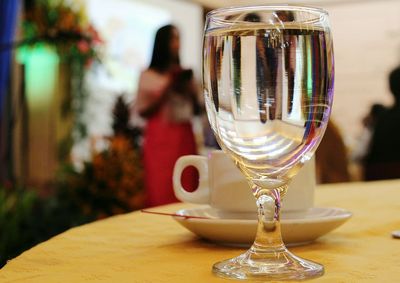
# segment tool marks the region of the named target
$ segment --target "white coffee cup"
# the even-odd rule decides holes
[[[209,152],[208,157],[196,155],[189,155],[179,158],[175,164],[173,176],[173,184],[175,195],[180,201],[201,204],[208,204],[214,208],[227,211],[244,212],[256,211],[255,199],[244,176],[234,164],[232,160],[221,150]],[[287,193],[283,201],[283,211],[297,212],[304,211],[312,207],[314,203],[315,177],[315,162],[313,157],[309,162],[308,161],[293,179],[290,185]],[[198,187],[195,191],[191,192],[186,191],[182,186],[181,181],[181,176],[184,169],[189,166],[194,166],[199,171],[199,183]]]

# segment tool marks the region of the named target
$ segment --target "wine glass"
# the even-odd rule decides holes
[[[321,276],[324,270],[322,265],[298,257],[289,252],[282,241],[280,226],[281,201],[286,192],[289,182],[305,162],[311,158],[323,135],[330,115],[333,96],[333,73],[334,66],[332,41],[327,12],[317,8],[283,5],[277,6],[256,6],[221,8],[210,12],[206,18],[203,47],[203,83],[207,115],[214,133],[222,149],[231,157],[247,179],[255,197],[258,208],[258,227],[255,241],[251,248],[245,253],[237,257],[217,263],[213,267],[213,272],[222,277],[241,279],[262,279],[285,280],[303,279]]]

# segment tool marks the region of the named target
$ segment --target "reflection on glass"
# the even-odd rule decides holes
[[[221,9],[208,13],[204,38],[203,69],[204,90],[207,111],[211,126],[223,150],[228,153],[249,180],[259,208],[259,226],[255,243],[248,252],[236,258],[214,265],[214,272],[222,276],[240,279],[255,277],[264,277],[278,279],[300,279],[318,276],[324,272],[322,266],[296,257],[286,250],[280,238],[279,216],[281,196],[285,194],[288,182],[303,164],[311,157],[324,133],[330,113],[333,91],[333,51],[327,13],[319,9],[289,6],[255,6]]]

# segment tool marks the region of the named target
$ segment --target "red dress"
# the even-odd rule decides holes
[[[172,106],[167,100],[147,121],[144,134],[143,155],[143,161],[145,172],[145,186],[148,206],[156,206],[176,202],[178,201],[175,196],[173,190],[172,176],[174,165],[178,158],[185,155],[196,154],[197,152],[195,138],[193,133],[191,121],[183,119],[179,121],[174,121],[170,116]],[[163,94],[170,81],[169,77],[147,69],[141,76],[139,84],[139,88],[138,99],[144,100],[148,99],[149,104]],[[195,170],[191,169],[182,177],[182,185],[190,190],[194,189],[198,181]]]

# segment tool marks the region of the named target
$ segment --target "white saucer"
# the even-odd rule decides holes
[[[228,245],[250,245],[254,241],[257,223],[256,216],[254,213],[242,213],[228,212],[214,209],[208,206],[189,209],[183,209],[176,212],[177,215],[182,215],[183,217],[178,216],[174,216],[174,219],[186,228],[201,237],[217,243]],[[341,225],[352,216],[351,212],[340,208],[320,208],[316,207],[300,213],[290,212],[282,213],[281,226],[283,239],[286,244],[293,245],[297,245],[309,243],[331,231]],[[198,218],[186,218],[184,217],[204,217],[206,219]]]

